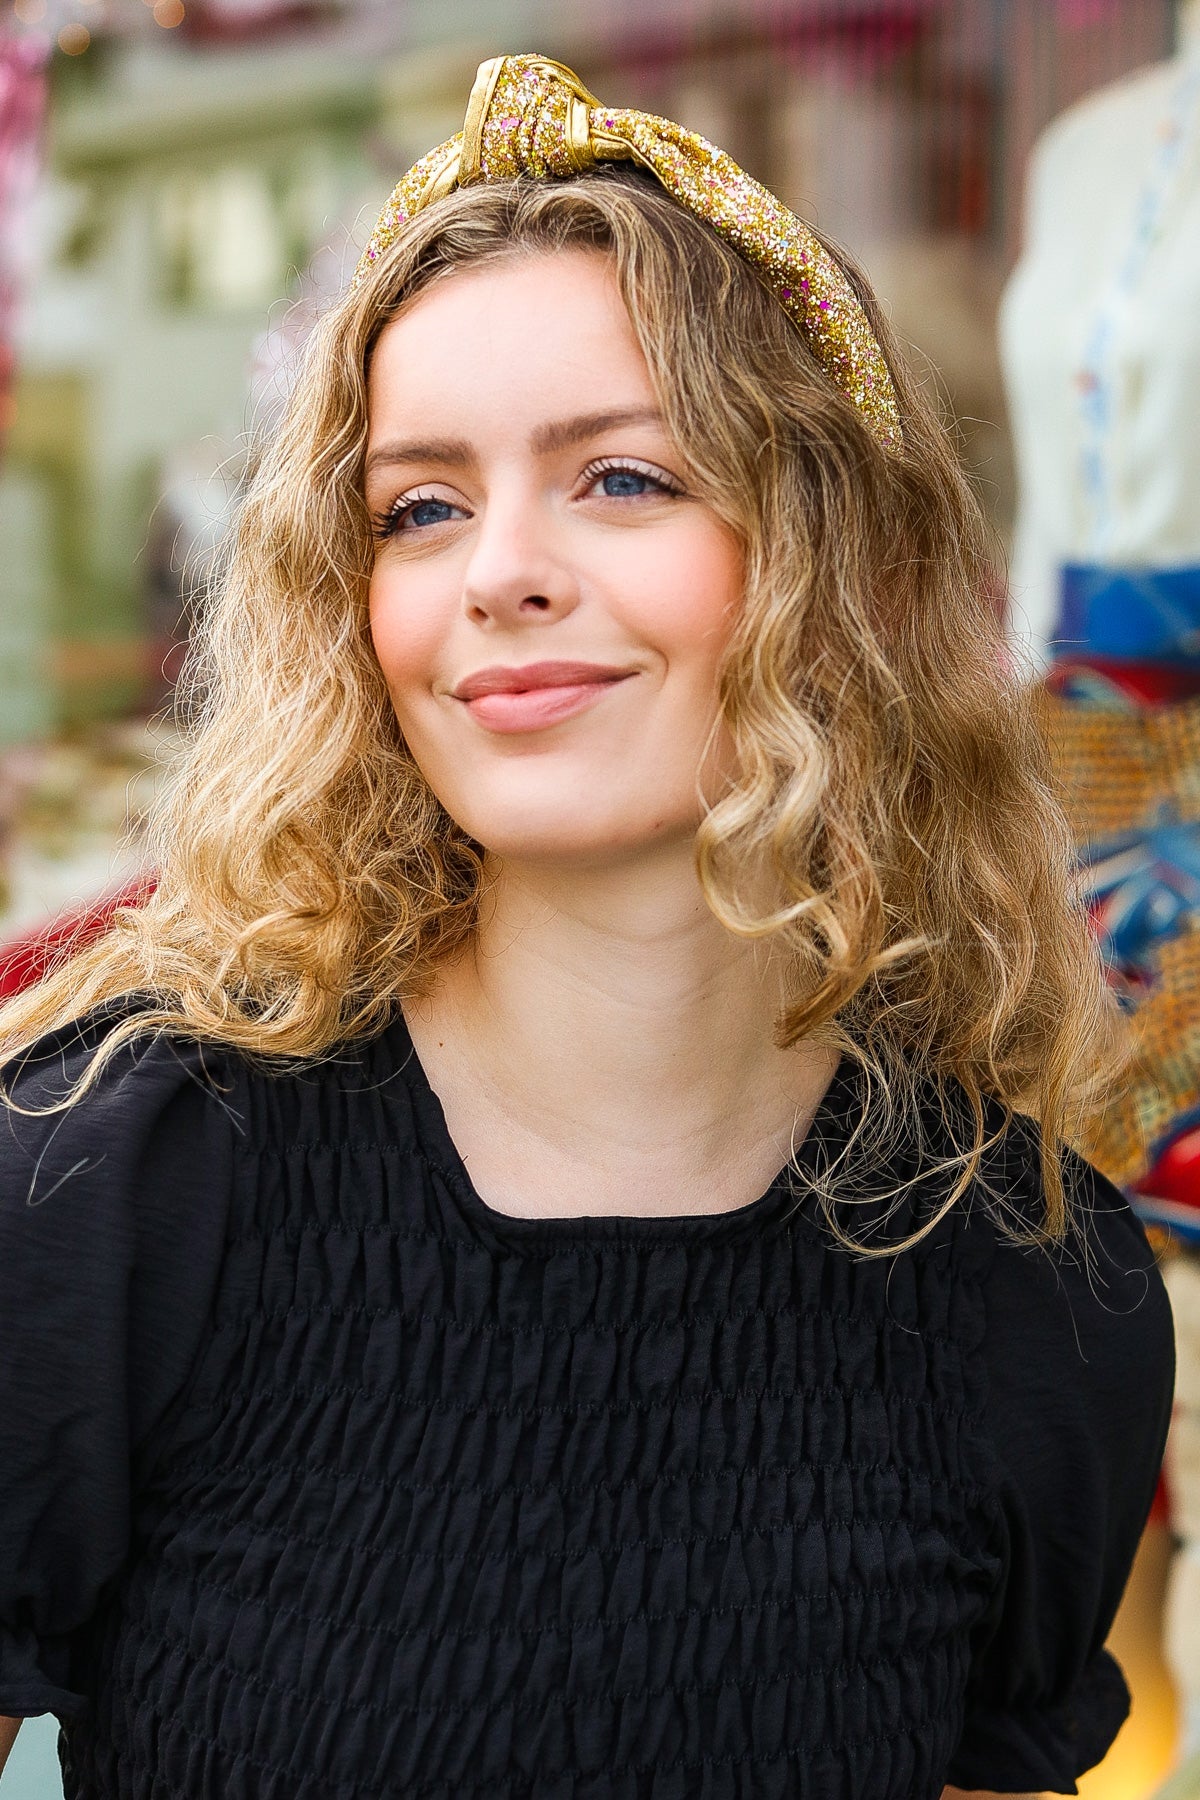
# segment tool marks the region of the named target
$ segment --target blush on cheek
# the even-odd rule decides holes
[[[436,701],[434,691],[439,654],[444,648],[444,637],[437,618],[405,596],[403,600],[374,583],[369,590],[368,624],[371,640],[399,729],[410,753],[438,798],[442,798],[438,776],[443,759],[439,754]]]
[[[432,659],[437,647],[436,633],[428,628],[421,630],[419,610],[402,608],[386,591],[378,592],[373,585],[369,591],[369,628],[373,649],[394,702],[407,690],[412,691],[423,679],[432,680]]]

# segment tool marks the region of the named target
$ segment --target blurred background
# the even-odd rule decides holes
[[[1002,368],[999,304],[1022,251],[1030,154],[1051,120],[1134,72],[1176,57],[1198,8],[1168,0],[102,0],[99,0],[0,0],[0,940],[134,876],[141,828],[172,736],[169,701],[186,631],[186,613],[236,503],[251,443],[279,408],[289,357],[317,309],[346,280],[389,188],[415,158],[458,128],[477,62],[501,51],[538,50],[568,63],[603,99],[667,115],[707,135],[862,261],[925,377],[940,393],[996,531],[996,604],[1020,607],[1006,574],[1018,516],[1017,460]],[[1135,1694],[1135,1715],[1107,1764],[1081,1785],[1092,1800],[1139,1800],[1170,1779],[1181,1797],[1182,1711],[1158,1650],[1168,1538],[1162,1526],[1121,1629]],[[4,1782],[6,1800],[59,1794],[50,1719],[23,1729]]]

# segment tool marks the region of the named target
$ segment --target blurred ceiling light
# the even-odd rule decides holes
[[[58,34],[58,45],[65,54],[75,56],[82,54],[88,49],[91,41],[91,34],[87,27],[79,22],[70,22],[62,27]]]
[[[13,0],[13,11],[18,19],[25,25],[36,25],[44,20],[46,9],[45,0]]]
[[[181,0],[157,0],[153,7],[153,15],[156,23],[163,28],[171,29],[179,25],[183,20],[185,10]]]

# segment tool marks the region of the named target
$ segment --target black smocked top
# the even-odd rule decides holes
[[[0,1121],[0,1714],[57,1713],[67,1800],[937,1800],[943,1786],[1064,1792],[1106,1750],[1128,1708],[1122,1675],[1102,1648],[1153,1492],[1172,1392],[1170,1311],[1140,1228],[1111,1185],[1075,1163],[1088,1254],[1013,1248],[974,1194],[916,1248],[876,1261],[848,1255],[784,1180],[735,1213],[666,1218],[586,1216],[586,1194],[563,1193],[563,1217],[539,1221],[500,1215],[474,1191],[400,1020],[379,1037],[314,1068],[281,1072],[165,1039],[125,1052],[75,1111]],[[25,1107],[59,1097],[104,1025],[45,1041],[13,1085]],[[837,1152],[862,1104],[858,1076],[842,1066],[799,1153],[802,1164]],[[1032,1133],[1018,1121],[988,1169],[1015,1208],[1035,1214],[1040,1189]]]

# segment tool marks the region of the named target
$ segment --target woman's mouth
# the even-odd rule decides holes
[[[635,671],[587,663],[539,663],[519,668],[487,668],[463,680],[454,691],[454,697],[462,701],[478,723],[488,730],[501,733],[518,733],[547,728],[592,707],[611,688],[629,678]]]

